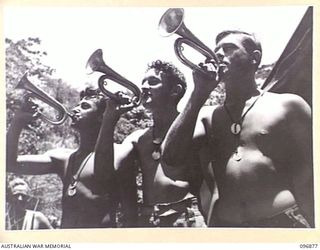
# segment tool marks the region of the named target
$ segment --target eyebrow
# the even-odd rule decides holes
[[[223,43],[218,46],[216,46],[216,49],[215,47],[214,52],[218,51],[219,49],[225,46],[232,46],[237,47],[237,45],[234,45],[236,44],[229,42],[225,42],[227,43]]]
[[[142,80],[142,84],[143,83],[148,80],[162,80],[160,78],[153,76],[149,76],[145,78]]]

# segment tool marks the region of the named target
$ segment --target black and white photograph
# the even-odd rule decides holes
[[[141,230],[192,228],[199,232],[221,235],[233,230],[245,230],[249,236],[252,230],[282,230],[288,232],[312,232],[315,239],[319,220],[316,211],[316,175],[313,146],[314,62],[314,5],[220,6],[166,6],[158,7],[136,6],[22,6],[9,4],[3,6],[3,31],[6,107],[4,189],[5,208],[2,217],[5,232],[34,231],[48,234],[62,231],[67,234],[73,230],[84,233],[99,229],[99,233],[127,230]]]

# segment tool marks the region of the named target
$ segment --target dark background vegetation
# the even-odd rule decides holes
[[[6,56],[5,60],[6,78],[6,128],[10,125],[14,112],[18,109],[24,94],[23,90],[14,89],[15,86],[27,70],[35,79],[39,79],[35,84],[67,107],[73,107],[79,100],[78,91],[62,79],[55,78],[53,74],[55,69],[43,63],[47,53],[41,49],[41,40],[38,38],[28,38],[16,41],[13,41],[7,38],[5,42]],[[19,146],[19,154],[40,154],[57,147],[74,148],[78,147],[78,134],[69,127],[70,120],[59,126],[48,125],[39,119],[28,128],[24,129],[20,137]],[[33,199],[40,201],[31,203],[37,205],[37,210],[40,211],[50,218],[61,219],[61,209],[62,183],[59,177],[53,174],[38,176],[19,176],[27,181],[31,186]],[[133,131],[140,128],[144,128],[152,125],[151,116],[141,107],[139,107],[123,115],[118,123],[114,136],[115,142],[120,143],[129,134]],[[222,85],[213,92],[205,105],[213,105],[223,103],[224,97],[224,89]],[[262,65],[257,72],[257,81],[260,85],[272,69],[273,65]],[[14,174],[7,172],[7,181],[14,178]],[[137,184],[141,187],[141,175],[137,175]],[[141,188],[139,190],[139,200],[142,200]],[[83,82],[84,86],[93,84]]]

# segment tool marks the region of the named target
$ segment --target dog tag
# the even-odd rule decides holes
[[[76,193],[76,191],[77,181],[76,181],[72,183],[68,186],[68,192],[67,190],[68,196],[70,196],[70,197],[75,195]]]
[[[233,123],[231,126],[231,132],[236,135],[240,133],[241,131],[241,125],[238,123]]]
[[[76,194],[76,187],[74,188],[70,188],[69,186],[68,191],[68,196],[72,197],[73,196]]]
[[[152,156],[153,159],[155,160],[159,160],[161,156],[161,153],[158,151],[153,151]]]

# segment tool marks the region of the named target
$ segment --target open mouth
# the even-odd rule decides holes
[[[71,117],[72,123],[73,124],[77,123],[80,119],[80,115],[75,114]]]
[[[222,63],[219,63],[219,70],[218,68],[219,72],[217,73],[221,74],[225,74],[228,70],[228,64],[224,62],[220,62]]]
[[[142,92],[142,99],[144,102],[148,102],[151,101],[151,96],[152,96],[151,92],[147,89],[143,89]]]

